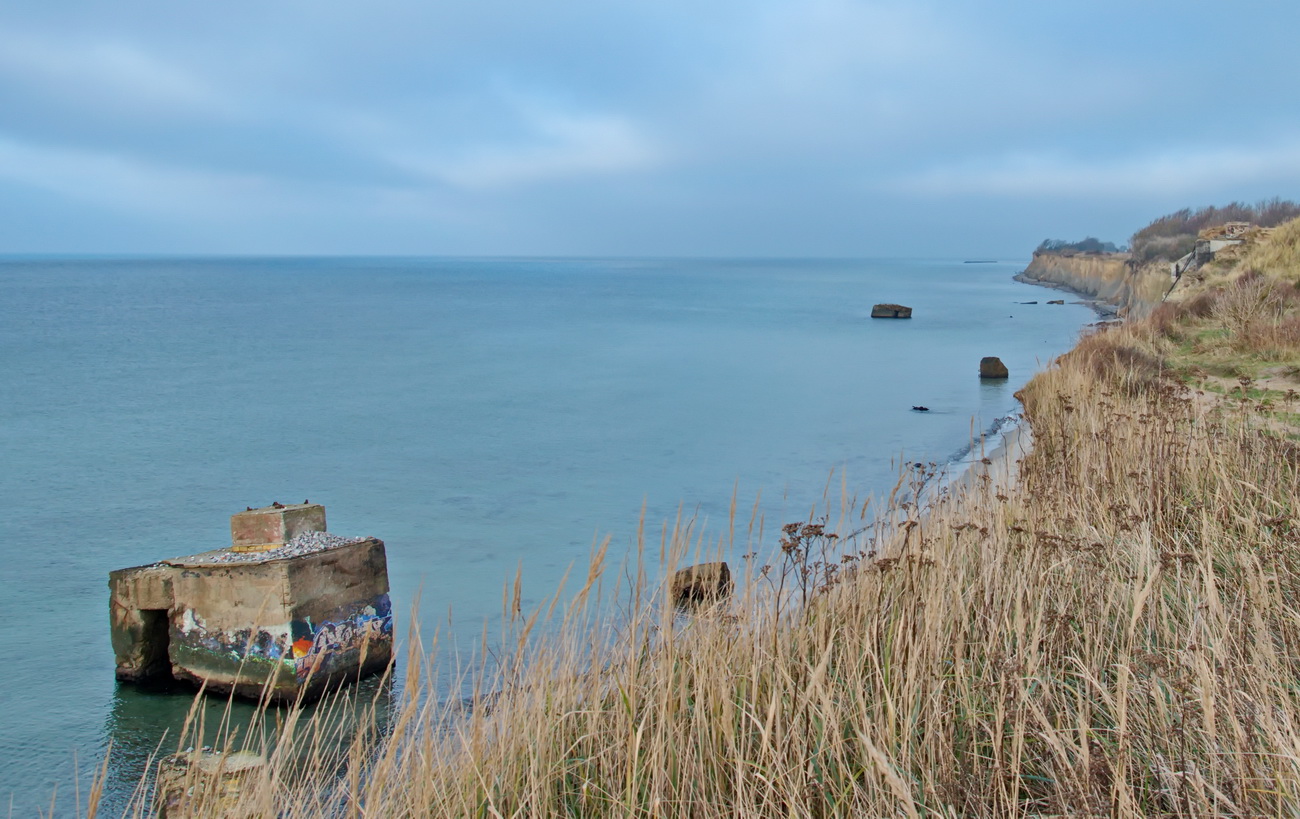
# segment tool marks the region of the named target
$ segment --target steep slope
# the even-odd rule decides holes
[[[1112,305],[1123,315],[1135,317],[1148,314],[1159,303],[1170,283],[1167,266],[1156,264],[1135,268],[1129,255],[1125,253],[1061,253],[1049,251],[1036,251],[1028,267],[1017,278],[1026,282],[1058,286]]]

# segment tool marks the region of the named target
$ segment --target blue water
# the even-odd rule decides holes
[[[835,469],[858,495],[889,490],[897,476],[893,460],[945,461],[1016,404],[1012,394],[1037,369],[1071,345],[1092,312],[1080,305],[1046,306],[1049,292],[1010,280],[1023,263],[964,265],[957,261],[442,259],[9,259],[0,260],[0,561],[0,657],[0,810],[32,816],[58,786],[59,812],[72,812],[74,775],[84,788],[110,740],[119,753],[109,784],[117,805],[143,759],[190,704],[188,695],[149,695],[115,684],[107,627],[107,571],[225,544],[230,513],[276,500],[324,502],[333,532],[385,539],[399,632],[418,592],[424,627],[469,643],[499,616],[502,584],[523,564],[525,607],[553,590],[568,565],[585,560],[594,538],[610,535],[617,554],[632,544],[643,503],[653,526],[684,508],[721,530],[734,491],[746,510],[761,490],[768,530],[806,515]],[[1000,355],[1013,373],[1008,383],[981,383],[975,373],[983,355]],[[916,308],[911,321],[870,320],[872,303],[900,302]]]

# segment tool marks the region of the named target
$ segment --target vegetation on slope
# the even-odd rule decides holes
[[[1179,258],[1192,250],[1198,234],[1202,230],[1232,222],[1248,222],[1260,227],[1273,227],[1300,217],[1300,204],[1275,198],[1252,205],[1236,202],[1221,207],[1209,206],[1195,210],[1185,209],[1157,218],[1133,235],[1130,244],[1135,263],[1140,265],[1155,261],[1171,261]]]
[[[1091,334],[1021,393],[1035,441],[1012,487],[987,474],[918,508],[898,491],[882,512],[844,498],[839,518],[789,524],[771,562],[734,600],[680,619],[639,566],[608,569],[602,548],[555,639],[531,639],[547,610],[525,617],[504,600],[513,638],[497,649],[501,667],[468,712],[427,697],[432,671],[420,662],[419,640],[411,640],[403,700],[384,728],[342,748],[307,740],[314,757],[283,752],[239,793],[237,810],[253,816],[770,816],[1279,815],[1300,812],[1300,448],[1277,419],[1295,410],[1294,395],[1209,389],[1215,371],[1257,378],[1300,357],[1293,269],[1300,257],[1272,248],[1278,259],[1162,308],[1149,318]],[[703,544],[691,524],[681,522],[663,535],[662,550],[678,560]],[[622,616],[612,626],[597,604],[603,583],[621,583]]]
[[[1120,248],[1111,242],[1104,242],[1094,237],[1088,237],[1082,240],[1073,242],[1057,239],[1046,239],[1036,248],[1035,253],[1114,253],[1119,252]]]

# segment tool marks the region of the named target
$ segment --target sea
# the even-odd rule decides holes
[[[641,519],[656,545],[663,522],[686,518],[708,539],[726,529],[733,498],[746,526],[755,507],[764,525],[743,547],[772,548],[782,523],[808,519],[827,494],[881,495],[896,484],[901,463],[932,463],[957,471],[970,456],[972,440],[1016,417],[1015,390],[1073,344],[1094,313],[1084,304],[1046,305],[1057,293],[1011,280],[1028,259],[975,264],[955,259],[315,258],[64,258],[0,256],[0,623],[0,812],[15,816],[82,814],[91,781],[109,753],[102,816],[121,810],[154,751],[172,751],[194,695],[186,691],[144,691],[116,682],[108,628],[108,571],[229,544],[229,516],[248,507],[308,500],[326,505],[330,532],[381,537],[386,546],[399,643],[412,622],[439,638],[439,651],[462,662],[502,618],[502,588],[520,573],[526,610],[552,595],[571,566],[584,576],[593,545],[607,539],[614,563],[634,548]],[[1007,381],[980,381],[979,360],[999,355],[1012,373]],[[911,320],[869,318],[877,301],[912,306]],[[434,696],[459,696],[449,675]]]

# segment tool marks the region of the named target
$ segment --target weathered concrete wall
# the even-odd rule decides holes
[[[205,685],[214,692],[232,691],[256,699],[266,693],[278,700],[317,696],[329,687],[385,668],[392,658],[392,621],[384,543],[376,538],[356,539],[333,538],[339,542],[304,553],[267,552],[239,553],[223,549],[110,573],[110,624],[120,680],[140,681],[161,675]]]
[[[288,561],[230,564],[202,562],[203,554],[180,562],[172,562],[175,603],[171,618],[170,651],[173,677],[198,683],[206,681],[212,690],[227,691],[234,687],[238,693],[255,696],[269,683],[279,696],[291,696],[297,685],[294,677],[282,660],[289,642]]]
[[[1123,314],[1142,315],[1154,308],[1169,285],[1168,266],[1152,266],[1135,269],[1130,266],[1129,254],[1061,254],[1038,251],[1020,277],[1026,281],[1058,285],[1114,306]]]
[[[166,650],[166,643],[170,611],[173,607],[174,597],[171,567],[152,565],[112,571],[109,576],[110,598],[110,640],[115,653],[118,679],[129,681],[139,681],[169,673],[170,659]]]
[[[301,504],[276,504],[235,514],[231,518],[232,548],[238,551],[258,549],[287,543],[299,534],[326,531],[326,518],[324,505],[305,502]]]
[[[348,547],[324,551],[297,559],[289,576],[290,609],[295,673],[300,684],[314,690],[334,684],[341,676],[363,674],[386,667],[391,660],[392,642],[392,617],[384,545],[375,538]]]

